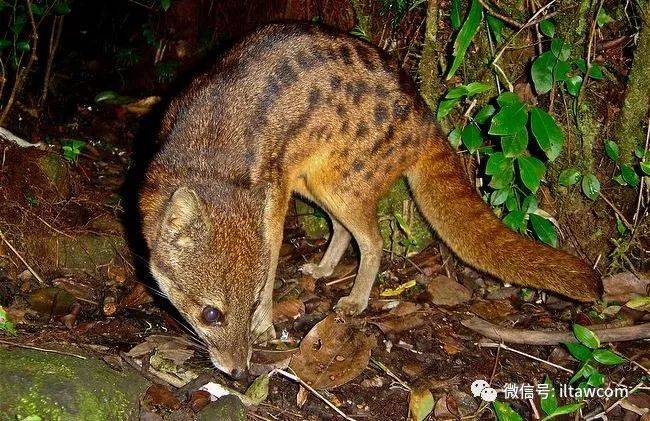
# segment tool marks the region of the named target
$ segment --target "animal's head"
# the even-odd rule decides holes
[[[182,187],[175,191],[164,207],[155,239],[151,242],[151,271],[163,291],[207,345],[212,363],[222,371],[237,378],[247,370],[251,354],[251,318],[257,307],[266,276],[265,252],[260,227],[262,218],[259,201],[241,189],[230,189],[223,191],[201,192],[211,200],[207,201],[195,190],[187,187]]]

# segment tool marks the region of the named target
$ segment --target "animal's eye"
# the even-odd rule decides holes
[[[205,323],[210,324],[221,324],[223,321],[223,313],[215,307],[210,306],[206,306],[202,311],[201,317]]]

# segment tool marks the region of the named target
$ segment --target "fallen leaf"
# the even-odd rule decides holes
[[[122,106],[125,110],[138,116],[142,116],[150,112],[161,100],[161,96],[150,96],[137,101],[126,104]]]
[[[299,350],[298,346],[293,348],[285,349],[278,349],[254,348],[250,363],[249,372],[254,375],[260,375],[268,372],[274,369],[286,369],[289,365],[291,357]]]
[[[650,287],[650,276],[646,273],[640,273],[640,278],[637,278],[632,272],[623,272],[602,279],[604,292],[603,299],[608,302],[617,302],[624,303],[639,295],[648,295],[648,290]]]
[[[126,355],[133,358],[139,358],[154,353],[159,357],[170,360],[177,365],[181,365],[194,355],[193,344],[189,341],[181,337],[161,335],[151,335],[146,338],[144,342],[133,347]]]
[[[384,315],[368,320],[373,324],[377,326],[384,334],[393,334],[417,328],[425,324],[426,313],[420,305],[410,302],[402,302],[388,313]]]
[[[368,337],[353,324],[335,314],[332,314],[313,327],[311,331],[305,336],[300,345],[300,350],[292,358],[290,366],[303,381],[317,389],[327,389],[342,385],[358,376],[368,364],[372,347],[374,340]]]
[[[70,312],[72,305],[76,300],[74,296],[68,292],[58,287],[48,287],[36,290],[29,294],[27,299],[31,308],[42,314],[61,316],[68,314]]]
[[[468,301],[471,297],[471,291],[456,281],[446,276],[440,275],[433,279],[431,283],[426,287],[431,297],[431,301],[436,305],[455,306]]]
[[[269,388],[269,374],[263,374],[258,376],[248,388],[245,393],[246,396],[250,398],[254,405],[258,405],[266,400],[268,396]]]
[[[144,401],[150,406],[164,407],[170,410],[176,410],[180,409],[181,405],[181,401],[170,392],[165,386],[158,384],[153,384],[146,390]]]
[[[300,300],[295,298],[287,298],[273,304],[273,322],[276,323],[294,320],[305,314],[305,307],[304,303]]]
[[[306,402],[309,396],[309,391],[301,385],[300,385],[296,398],[296,403],[299,408],[302,408]]]
[[[483,319],[494,322],[502,321],[503,320],[515,312],[514,308],[509,300],[489,300],[485,301],[480,301],[475,303],[470,307],[470,311]]]
[[[409,407],[411,415],[411,419],[415,421],[423,421],[432,411],[434,407],[434,399],[432,393],[427,389],[413,389],[410,394]]]
[[[405,291],[415,286],[418,283],[414,280],[411,280],[401,284],[395,288],[393,289],[390,288],[386,289],[380,293],[380,296],[385,297],[392,297],[397,296],[401,294]]]
[[[127,296],[123,298],[120,304],[121,307],[134,309],[146,304],[153,302],[153,298],[148,292],[145,286],[140,283],[136,283]]]
[[[209,392],[202,390],[196,390],[190,394],[188,402],[189,407],[195,412],[199,412],[200,411],[211,402],[211,396]]]

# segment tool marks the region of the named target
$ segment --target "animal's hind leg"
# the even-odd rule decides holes
[[[350,242],[351,238],[350,232],[340,223],[334,217],[330,215],[332,226],[332,233],[329,245],[319,264],[307,263],[300,268],[301,272],[309,275],[316,279],[330,276],[346,250]]]

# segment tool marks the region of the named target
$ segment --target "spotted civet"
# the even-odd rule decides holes
[[[162,290],[207,344],[215,367],[235,375],[243,372],[249,363],[252,343],[272,337],[272,293],[286,210],[293,192],[316,203],[329,214],[334,228],[329,246],[319,265],[307,264],[302,270],[316,278],[330,275],[353,237],[360,248],[360,264],[353,289],[336,304],[341,311],[357,315],[366,308],[383,249],[377,218],[377,203],[399,177],[406,174],[417,203],[429,223],[462,260],[509,283],[553,291],[585,302],[596,297],[598,275],[580,259],[525,238],[504,226],[463,176],[459,161],[411,82],[381,50],[361,40],[311,24],[273,25],[266,26],[240,41],[208,71],[198,76],[182,94],[172,101],[164,117],[160,134],[163,144],[149,168],[140,198],[144,233],[151,251],[150,267]]]

